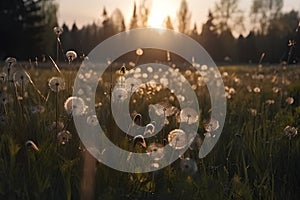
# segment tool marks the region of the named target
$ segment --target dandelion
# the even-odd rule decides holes
[[[114,90],[112,94],[112,101],[115,102],[122,102],[128,98],[128,94],[126,90],[122,88],[118,88],[114,89]]]
[[[192,108],[187,107],[187,108],[182,109],[180,112],[180,121],[182,122],[186,122],[188,124],[193,124],[198,122],[199,116],[197,112]]]
[[[271,99],[267,99],[269,100],[265,100],[267,101],[265,102],[267,105],[271,105],[275,103],[275,100]]]
[[[188,142],[186,133],[183,130],[179,129],[175,129],[171,131],[168,135],[168,141],[170,146],[177,150],[179,150],[185,148],[187,146]]]
[[[98,119],[96,115],[91,115],[87,117],[87,123],[88,125],[93,127],[97,126],[98,122]]]
[[[142,147],[146,148],[147,147],[146,142],[143,136],[142,135],[138,135],[134,137],[133,141],[133,145],[135,148],[136,144],[141,144],[142,146]]]
[[[75,51],[71,50],[66,52],[66,56],[69,62],[69,64],[74,60],[77,58],[77,53]]]
[[[258,87],[255,87],[253,90],[254,93],[260,93],[261,91],[262,90]]]
[[[79,97],[71,96],[64,102],[64,107],[65,111],[69,114],[72,114],[76,116],[79,116],[84,114],[86,109],[85,103],[84,103],[83,99]]]
[[[63,79],[59,77],[53,77],[49,80],[48,84],[49,88],[53,91],[56,92],[56,93],[65,89],[65,83],[64,79]]]
[[[54,27],[53,30],[54,32],[57,36],[58,37],[63,33],[63,29],[60,27]]]
[[[69,142],[69,141],[72,137],[72,135],[69,131],[65,130],[60,131],[57,135],[57,137],[59,144],[64,145]]]
[[[292,127],[288,125],[288,126],[285,127],[283,131],[284,131],[284,135],[290,139],[293,137],[294,137],[298,134],[297,129],[298,128]]]
[[[211,118],[208,124],[207,122],[204,126],[204,128],[207,132],[211,133],[210,132],[216,131],[219,127],[219,121],[215,119]]]
[[[62,33],[63,33],[63,29],[60,27],[54,27],[53,30],[56,35],[56,62],[58,62],[59,58],[59,50],[60,40],[59,38]]]
[[[194,175],[198,170],[198,168],[195,160],[188,158],[184,158],[180,160],[180,168],[183,173],[190,176]]]
[[[139,56],[143,55],[143,50],[140,48],[139,47],[136,51],[136,54]]]
[[[146,151],[154,161],[158,161],[164,158],[165,152],[164,154],[164,149],[162,144],[152,143],[147,147]]]
[[[287,97],[289,98],[285,98],[287,99],[285,100],[287,104],[291,105],[292,104],[294,103],[294,98],[292,97]]]
[[[134,92],[142,83],[143,82],[139,79],[131,78],[127,78],[129,79],[125,79],[125,89],[130,92],[130,94]]]
[[[28,84],[29,83],[29,79],[27,75],[24,71],[16,71],[13,75],[13,77],[14,83],[20,86],[24,86]]]
[[[8,64],[7,69],[7,73],[8,81],[10,81],[10,77],[12,69],[12,67],[16,64],[17,60],[13,57],[9,57],[4,61]]]
[[[7,63],[9,67],[13,66],[17,61],[16,58],[12,57],[7,57],[9,58],[6,58],[5,62]]]
[[[35,143],[33,141],[29,140],[25,143],[25,145],[27,148],[31,148],[36,151],[39,151],[39,149]]]
[[[152,122],[151,123],[146,125],[145,130],[143,135],[146,136],[146,135],[150,135],[150,136],[154,134],[155,132],[155,128],[156,122],[154,121]]]

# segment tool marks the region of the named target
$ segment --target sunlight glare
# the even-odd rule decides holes
[[[150,17],[149,15],[148,25],[153,28],[163,28],[164,20],[166,17],[164,13],[158,12],[151,12]]]

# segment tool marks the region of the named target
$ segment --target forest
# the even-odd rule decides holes
[[[216,62],[234,64],[240,63],[247,64],[263,62],[266,63],[280,63],[284,62],[293,63],[299,62],[300,49],[299,45],[300,39],[300,33],[296,30],[299,25],[299,11],[293,10],[286,12],[282,11],[284,0],[253,0],[251,7],[249,16],[239,8],[239,0],[218,0],[212,8],[207,12],[207,19],[205,23],[197,23],[191,24],[191,14],[187,0],[182,0],[177,13],[177,18],[174,23],[169,16],[164,19],[164,27],[184,33],[190,36],[202,45]],[[0,4],[0,22],[1,44],[0,59],[3,60],[10,55],[22,60],[42,60],[49,55],[55,56],[56,48],[56,36],[53,31],[54,26],[59,26],[57,16],[59,6],[57,2],[53,0],[18,0],[14,1],[2,1]],[[123,13],[118,8],[111,12],[108,12],[105,7],[100,12],[99,21],[90,23],[80,28],[76,25],[76,21],[70,28],[65,24],[61,25],[63,32],[60,38],[61,50],[75,50],[82,58],[90,52],[94,47],[107,38],[120,32],[136,28],[148,27],[147,21],[151,10],[147,5],[145,0],[133,5],[131,14],[130,24],[126,25]],[[250,18],[250,24],[245,24],[245,18]],[[63,59],[63,53],[60,59]]]

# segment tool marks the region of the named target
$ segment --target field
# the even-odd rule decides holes
[[[210,103],[208,91],[200,75],[193,72],[191,66],[175,67],[188,80],[198,97],[200,113],[198,113],[199,123],[196,139],[186,153],[170,165],[162,169],[147,173],[127,173],[114,170],[95,160],[81,143],[72,120],[72,106],[68,100],[72,93],[72,88],[77,71],[76,63],[62,64],[55,68],[53,63],[2,63],[0,78],[0,177],[0,199],[170,199],[300,199],[300,141],[297,134],[297,129],[300,125],[300,66],[293,65],[277,66],[220,66],[219,69],[225,86],[227,102],[226,120],[219,142],[204,159],[198,159],[198,153],[201,142],[205,137],[213,137],[213,131],[208,131],[207,125],[210,112]],[[161,145],[167,141],[169,132],[178,127],[178,115],[180,111],[174,92],[154,84],[145,84],[130,98],[130,111],[134,119],[134,111],[142,116],[141,124],[145,125],[151,122],[147,112],[147,105],[164,102],[166,109],[172,108],[162,131],[153,138],[146,139],[147,149],[150,143]],[[110,109],[110,92],[113,86],[117,87],[121,78],[129,69],[121,70],[122,64],[117,64],[105,72],[98,86],[96,98],[96,106],[97,117],[107,136],[122,148],[137,152],[143,152],[147,150],[139,144],[134,145],[133,138],[127,138],[125,133],[116,127]],[[75,112],[84,118],[91,119],[87,109],[77,106]],[[88,120],[88,124],[93,125],[93,121]]]

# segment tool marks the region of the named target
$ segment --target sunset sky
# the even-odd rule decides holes
[[[134,0],[89,0],[85,1],[79,0],[58,0],[59,8],[58,16],[60,25],[65,22],[68,25],[72,25],[75,21],[79,28],[83,25],[88,24],[94,22],[99,22],[104,5],[110,15],[117,7],[121,10],[125,18],[126,25],[128,25],[132,15]],[[150,18],[150,22],[156,24],[160,24],[164,20],[167,15],[171,16],[173,22],[176,27],[176,14],[178,9],[180,5],[181,0],[149,0],[151,8]],[[214,8],[215,2],[220,0],[187,0],[188,6],[192,14],[192,23],[196,22],[199,28],[206,21],[206,17],[209,9],[213,10]],[[284,0],[284,11],[289,11],[293,9],[295,10],[300,11],[300,0]],[[240,0],[239,4],[241,9],[245,12],[245,18],[248,18],[252,0]],[[136,0],[137,6],[141,0]]]

